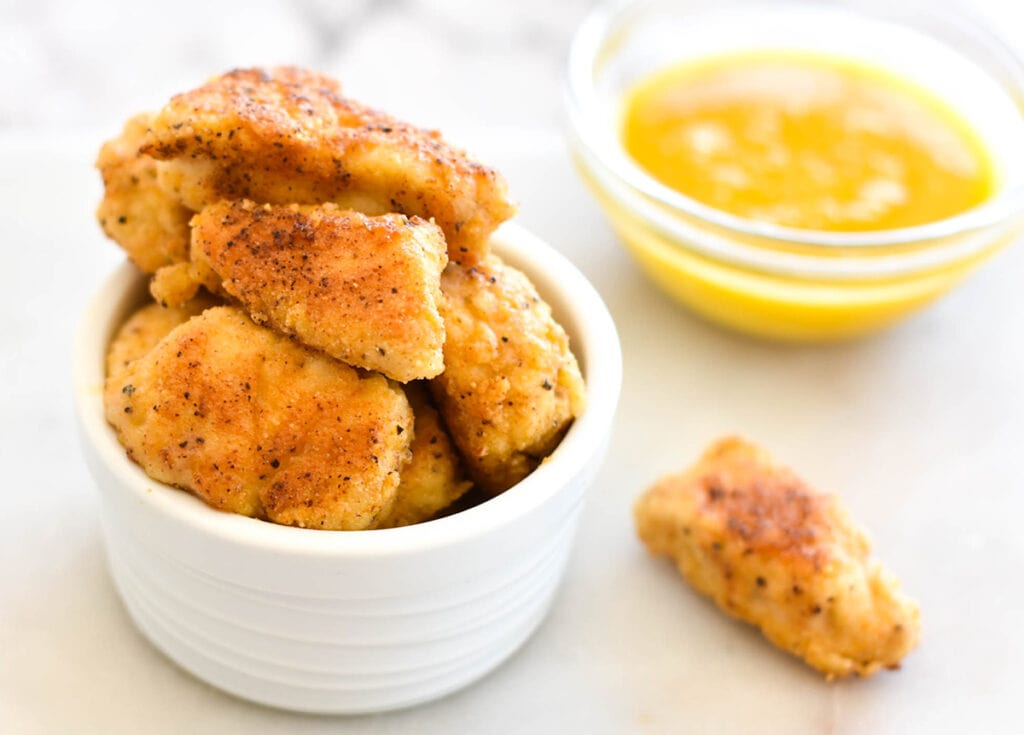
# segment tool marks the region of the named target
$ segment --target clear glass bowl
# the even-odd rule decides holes
[[[583,176],[632,256],[664,291],[707,319],[758,336],[794,341],[839,339],[873,332],[912,312],[955,286],[981,261],[1015,238],[1024,226],[1024,67],[994,33],[963,11],[912,3],[754,0],[655,0],[602,6],[578,30],[570,55],[567,90],[570,146]],[[847,233],[797,229],[744,219],[710,207],[664,186],[643,171],[624,150],[620,138],[622,97],[640,80],[668,65],[713,54],[752,51],[797,50],[828,54],[887,68],[939,97],[958,110],[987,145],[998,168],[995,194],[974,209],[948,219],[901,229]]]

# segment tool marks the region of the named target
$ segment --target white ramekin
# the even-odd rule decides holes
[[[331,532],[285,527],[211,509],[195,497],[151,480],[128,458],[104,418],[101,393],[106,345],[117,326],[144,297],[145,279],[128,263],[113,273],[90,304],[79,328],[74,357],[74,391],[84,453],[99,490],[102,525],[112,577],[132,619],[157,648],[194,675],[232,694],[270,706],[317,713],[363,713],[403,707],[437,698],[472,683],[504,660],[522,644],[545,616],[562,577],[585,492],[598,472],[609,439],[621,382],[621,353],[614,324],[598,293],[566,258],[522,228],[506,224],[494,237],[495,252],[529,275],[565,327],[587,380],[589,405],[550,458],[521,483],[486,503],[446,518],[404,528],[353,532]]]

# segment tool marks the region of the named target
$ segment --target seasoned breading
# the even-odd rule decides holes
[[[574,417],[580,416],[585,404],[583,379],[565,333],[526,276],[492,254],[472,268],[450,265],[442,275],[443,315],[448,335],[444,347],[445,371],[430,384],[446,424],[475,481],[491,494],[503,491],[525,477],[557,446]]]
[[[167,162],[164,181],[196,212],[221,199],[246,199],[279,204],[318,204],[331,202],[372,215],[397,212],[435,220],[445,234],[451,260],[460,261],[484,253],[489,234],[514,212],[503,177],[444,142],[437,131],[425,131],[341,96],[339,83],[324,75],[292,67],[236,70],[214,78],[195,90],[175,96],[152,121],[143,151]]]
[[[683,473],[662,478],[639,499],[634,510],[638,532],[651,554],[671,556],[687,581],[729,614],[757,626],[771,642],[801,658],[831,678],[854,674],[867,677],[883,667],[897,669],[902,658],[917,645],[919,634],[919,608],[901,592],[898,581],[871,558],[867,533],[853,524],[835,497],[817,492],[784,467],[777,466],[766,452],[738,438],[728,438],[715,443],[694,467]]]
[[[429,520],[461,498],[473,484],[464,475],[458,455],[425,386],[420,381],[404,386],[414,413],[415,419],[411,461],[402,469],[399,486],[393,505],[378,520],[376,527],[386,528],[410,525]]]
[[[150,120],[149,114],[142,114],[130,119],[119,136],[108,141],[102,146],[96,164],[104,181],[104,195],[97,211],[97,218],[105,233],[120,245],[143,271],[151,274],[163,266],[187,260],[189,243],[189,220],[192,213],[160,185],[158,178],[158,162],[139,151]]]
[[[179,307],[186,303],[197,295],[202,284],[202,280],[193,275],[194,265],[189,261],[164,266],[157,270],[150,282],[149,290],[153,298],[160,304],[167,307]],[[210,289],[211,293],[218,293],[218,288]]]
[[[223,290],[240,301],[249,316],[351,365],[377,371],[401,382],[436,376],[443,368],[444,325],[437,307],[441,299],[440,275],[447,261],[444,238],[438,227],[421,219],[395,214],[371,217],[333,206],[257,205],[249,201],[223,202],[206,208],[193,219],[192,257],[200,269],[214,272]]]
[[[369,527],[394,498],[401,468],[409,459],[413,414],[404,393],[381,375],[364,374],[253,323],[236,307],[214,307],[174,328],[154,348],[108,380],[106,413],[128,453],[154,479],[192,491],[215,508],[293,525],[326,529],[360,529]]]
[[[211,298],[205,297],[191,300],[181,307],[167,308],[151,303],[140,308],[129,317],[120,328],[108,348],[106,367],[107,376],[115,378],[125,370],[132,362],[146,354],[177,326],[217,303]],[[107,396],[108,403],[114,397]]]

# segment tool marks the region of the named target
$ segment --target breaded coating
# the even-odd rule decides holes
[[[446,424],[475,482],[491,494],[503,491],[524,478],[557,446],[573,419],[581,414],[585,403],[585,389],[577,361],[570,350],[568,337],[526,276],[492,254],[472,268],[450,265],[442,275],[443,315],[448,335],[444,347],[445,371],[430,384]]]
[[[444,232],[452,261],[468,260],[485,251],[490,233],[514,213],[503,177],[442,140],[440,133],[421,129],[342,97],[339,83],[325,75],[292,67],[236,70],[214,78],[201,87],[174,97],[152,121],[143,151],[168,163],[163,180],[178,193],[184,203],[197,211],[221,199],[247,199],[278,204],[320,204],[328,201],[372,215],[397,212],[435,220]]]
[[[102,146],[96,164],[104,181],[104,195],[97,211],[97,218],[106,235],[118,243],[141,270],[152,274],[163,266],[188,260],[189,220],[192,213],[160,185],[158,178],[158,162],[139,151],[150,120],[149,114],[142,114],[130,119],[119,136],[108,141]]]
[[[411,461],[402,469],[399,486],[393,505],[378,520],[376,527],[386,528],[410,525],[430,520],[461,498],[473,484],[466,479],[457,453],[425,386],[420,381],[404,386],[415,416]]]
[[[165,266],[157,270],[150,282],[149,288],[151,296],[160,304],[167,307],[180,307],[196,296],[203,281],[193,276],[193,264],[189,261]],[[217,289],[210,289],[211,293],[220,293]]]
[[[437,226],[416,217],[395,214],[373,217],[327,205],[311,206],[257,205],[249,201],[223,202],[206,208],[193,219],[192,256],[196,263],[216,274],[223,291],[236,298],[254,321],[268,325],[351,365],[377,371],[400,382],[436,376],[443,370],[444,325],[439,312],[440,276],[447,262],[444,238]]]
[[[919,607],[901,592],[898,581],[870,557],[868,535],[851,521],[835,496],[823,494],[808,486],[790,470],[775,464],[765,451],[738,438],[726,438],[713,445],[694,467],[683,473],[662,478],[639,499],[634,509],[638,534],[652,554],[672,556],[681,573],[694,588],[713,599],[724,612],[759,627],[768,640],[799,657],[831,679],[850,675],[869,676],[881,668],[898,668],[902,658],[917,645],[919,634]]]
[[[217,303],[211,298],[197,298],[178,308],[164,308],[157,304],[150,303],[140,308],[129,317],[120,328],[108,348],[106,367],[107,376],[115,378],[127,369],[130,364],[147,353],[177,326]]]
[[[323,529],[361,529],[369,527],[394,498],[401,469],[409,459],[413,413],[403,392],[382,376],[362,373],[253,323],[238,308],[214,307],[178,326],[148,352],[108,379],[106,413],[128,455],[156,480],[189,490],[216,508],[286,524]]]

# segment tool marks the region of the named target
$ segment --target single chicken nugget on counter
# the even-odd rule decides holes
[[[293,67],[240,69],[215,77],[197,89],[174,96],[152,121],[143,151],[167,163],[162,178],[187,206],[197,211],[222,199],[247,199],[278,204],[331,202],[372,215],[397,212],[435,220],[443,230],[452,260],[474,259],[486,251],[489,234],[515,211],[502,176],[445,142],[438,132],[423,130],[342,96],[339,83],[325,75]]]
[[[401,469],[410,459],[413,413],[402,390],[380,375],[365,374],[255,324],[237,308],[220,306],[207,310],[172,329],[156,346],[108,379],[106,413],[128,454],[153,479],[189,490],[215,508],[291,525],[325,529],[351,530],[368,528],[393,501]]]
[[[883,668],[898,669],[902,658],[917,645],[920,631],[918,606],[901,592],[899,582],[871,557],[867,534],[850,520],[835,496],[823,494],[808,486],[790,470],[774,463],[766,451],[735,437],[716,442],[689,471],[658,480],[638,501],[634,509],[638,534],[652,554],[672,557],[686,580],[728,614],[757,626],[771,642],[799,657],[831,679],[851,675],[868,676]]]
[[[418,381],[404,386],[414,413],[414,436],[411,448],[413,458],[402,470],[398,489],[393,506],[378,519],[376,527],[386,528],[410,525],[430,520],[461,498],[472,485],[463,472],[460,459],[425,386]]]
[[[566,334],[527,277],[492,254],[473,267],[450,265],[442,275],[443,311],[447,335],[444,350],[445,371],[431,382],[431,388],[447,426],[475,482],[492,494],[506,490],[529,474],[557,446],[573,419],[582,413],[585,403],[584,383]]]
[[[130,119],[119,136],[108,141],[101,147],[96,163],[104,183],[104,195],[97,211],[97,217],[105,234],[120,245],[139,268],[148,273],[154,273],[163,266],[188,261],[190,210],[184,207],[174,195],[163,188],[158,179],[158,161],[138,151],[151,121],[149,114],[142,114]]]
[[[417,217],[394,214],[371,217],[330,204],[319,206],[258,205],[248,201],[222,202],[203,209],[193,220],[192,256],[199,271],[213,271],[216,288],[238,299],[249,316],[353,366],[378,371],[400,382],[437,376],[443,369],[444,326],[439,310],[441,273],[447,263],[445,239],[438,227]],[[208,283],[210,276],[200,274],[199,278]]]

